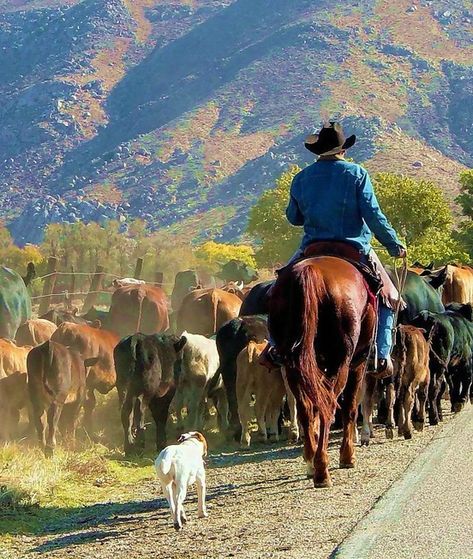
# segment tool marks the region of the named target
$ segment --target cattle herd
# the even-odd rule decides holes
[[[178,431],[205,430],[210,408],[214,410],[221,435],[248,447],[255,436],[250,427],[255,417],[260,441],[278,441],[285,421],[291,441],[300,439],[296,402],[287,385],[283,368],[268,370],[260,364],[259,358],[269,337],[267,321],[267,295],[272,282],[259,283],[248,288],[232,283],[220,287],[201,288],[193,271],[177,273],[170,302],[162,289],[142,282],[117,281],[108,312],[93,308],[85,314],[54,309],[39,318],[31,318],[31,302],[22,277],[2,267],[0,289],[0,328],[0,442],[20,437],[20,415],[27,417],[46,456],[52,456],[58,440],[72,446],[79,421],[92,439],[98,427],[94,422],[97,393],[105,394],[117,388],[126,455],[143,453],[145,444],[145,413],[148,408],[156,425],[156,447],[161,450],[167,443],[166,426],[172,413]],[[448,391],[453,412],[459,412],[468,401],[472,384],[473,318],[473,268],[450,265],[438,269],[416,266],[409,269],[403,295],[406,306],[399,314],[393,353],[395,369],[393,377],[380,380],[367,373],[359,399],[362,413],[361,444],[368,444],[372,433],[373,408],[378,408],[378,419],[386,425],[386,437],[393,438],[396,425],[400,436],[411,439],[414,429],[422,430],[426,414],[432,426],[442,420],[441,400]]]

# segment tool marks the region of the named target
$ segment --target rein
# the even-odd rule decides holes
[[[394,273],[396,281],[396,287],[399,295],[395,310],[394,319],[394,326],[392,330],[392,342],[391,352],[393,351],[395,344],[395,338],[398,326],[398,318],[402,303],[402,295],[404,291],[407,278],[408,272],[407,256],[404,256],[402,265],[400,269],[397,268],[396,264],[394,264]]]

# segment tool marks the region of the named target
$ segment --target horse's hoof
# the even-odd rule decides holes
[[[390,427],[387,427],[385,430],[385,434],[387,439],[393,439],[394,437],[394,429]]]
[[[424,429],[424,422],[423,422],[417,421],[419,422],[413,422],[414,429],[419,432],[422,432]]]
[[[355,465],[354,463],[343,463],[341,461],[339,465],[340,469],[352,469],[356,466]]]
[[[331,480],[329,479],[324,479],[326,480],[316,481],[314,479],[314,488],[318,489],[321,488],[329,488],[333,486],[333,484]]]

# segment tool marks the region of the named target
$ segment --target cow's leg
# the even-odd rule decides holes
[[[319,431],[320,427],[318,414],[314,413],[312,402],[303,396],[301,394],[301,397],[297,399],[297,409],[298,415],[304,434],[304,447],[303,454],[306,465],[308,478],[313,478],[315,473],[314,466],[314,460],[319,438]]]
[[[258,431],[261,439],[265,442],[268,440],[267,428],[266,423],[266,412],[268,407],[269,395],[269,391],[267,388],[265,391],[259,390],[256,396],[255,406],[254,406],[256,418],[258,426]]]
[[[386,438],[393,439],[394,437],[395,420],[394,417],[395,393],[395,389],[393,377],[390,377],[389,382],[385,384],[386,390],[386,399],[387,415],[387,419],[385,429]]]
[[[402,433],[405,439],[411,439],[412,437],[413,426],[412,425],[411,416],[414,403],[415,392],[415,388],[412,382],[408,387],[404,387],[403,394],[403,398],[401,401],[401,407],[403,411],[404,420]]]
[[[77,424],[81,406],[82,408],[82,401],[74,402],[64,405],[60,420],[60,428],[63,434],[63,442],[68,448],[75,449],[75,436]]]
[[[281,371],[286,393],[287,402],[290,416],[290,435],[289,439],[294,442],[298,442],[300,437],[299,428],[299,424],[297,414],[297,405],[296,400],[292,392],[287,380],[286,372],[285,367],[281,367]]]
[[[129,390],[127,393],[121,409],[121,419],[124,432],[124,448],[125,456],[129,456],[135,452],[135,441],[132,427],[133,427],[133,418],[134,404],[135,398]]]
[[[144,454],[145,446],[145,420],[144,399],[143,395],[142,395],[135,398],[133,409],[133,424],[134,444],[135,448],[140,456]]]
[[[279,420],[283,404],[284,392],[280,392],[276,387],[272,392],[270,400],[269,400],[266,412],[266,418],[268,429],[269,440],[279,441]]]
[[[470,386],[471,388],[472,380],[471,364],[470,360],[466,360],[461,364],[460,369],[461,385],[459,397],[459,401],[461,405],[462,409],[469,400]]]
[[[341,405],[341,410],[343,426],[343,438],[340,450],[340,468],[353,468],[355,464],[354,455],[354,431],[356,427],[359,394],[364,377],[365,363],[363,363],[348,373],[347,382],[343,393],[343,397]]]
[[[222,372],[222,378],[225,388],[228,400],[229,410],[230,435],[237,441],[241,439],[241,426],[239,421],[238,408],[236,389],[236,379],[237,373],[235,360],[224,363],[220,363],[220,369]]]
[[[205,386],[196,383],[193,387],[193,389],[188,391],[187,407],[188,409],[187,422],[187,428],[190,430],[195,430],[200,431],[203,429],[205,404]]]
[[[63,405],[56,402],[53,402],[50,406],[47,411],[48,429],[47,428],[46,444],[44,449],[44,453],[46,457],[52,457],[57,443],[56,438],[57,430],[60,417]]]
[[[162,450],[166,445],[166,425],[168,417],[169,408],[173,395],[173,391],[169,391],[166,395],[160,398],[153,396],[149,402],[149,408],[156,424],[156,446],[158,451]]]
[[[439,381],[440,383],[440,387],[437,398],[437,409],[438,413],[439,421],[443,421],[443,417],[442,400],[447,388],[447,382],[444,375]]]
[[[442,374],[432,373],[429,384],[428,389],[428,401],[429,405],[428,409],[429,415],[429,421],[430,425],[437,425],[440,420],[438,406],[438,396],[442,386]]]
[[[428,394],[428,382],[424,382],[419,384],[417,391],[418,408],[417,409],[416,420],[414,423],[414,428],[418,431],[423,431],[424,428],[426,403]]]
[[[252,392],[251,386],[240,383],[237,386],[237,396],[239,420],[242,429],[241,434],[240,443],[242,447],[249,447],[251,443],[251,437],[249,429],[249,422],[251,418],[251,409],[250,404]]]
[[[361,446],[368,446],[373,433],[372,422],[373,411],[374,393],[376,385],[376,380],[373,375],[367,374],[365,376],[362,388],[361,404],[363,419],[363,424],[361,434]]]
[[[39,409],[37,407],[33,407],[32,412],[32,418],[37,432],[38,440],[42,450],[44,451],[46,444],[47,414],[45,410]]]
[[[227,430],[229,425],[228,420],[229,409],[228,402],[224,388],[223,387],[214,391],[212,398],[214,402],[215,407],[217,411],[217,420],[219,431],[223,433]]]
[[[96,406],[96,396],[95,398],[94,388],[88,388],[84,405],[84,427],[90,439],[94,440],[93,413]]]

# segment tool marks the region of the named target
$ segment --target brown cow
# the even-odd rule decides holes
[[[81,354],[59,343],[50,340],[32,349],[28,356],[28,390],[31,403],[32,415],[41,447],[47,457],[52,456],[56,445],[56,437],[58,425],[60,420],[65,440],[73,443],[80,409],[83,403],[86,389],[86,373],[87,359],[85,363]]]
[[[414,427],[418,430],[423,430],[425,417],[425,407],[430,379],[429,362],[429,344],[424,335],[426,331],[412,326],[399,325],[396,335],[396,342],[393,350],[394,366],[394,373],[397,396],[399,403],[399,414],[398,425],[399,435],[407,439],[412,439],[412,425],[411,416],[416,402]],[[392,402],[390,409],[394,408]],[[391,416],[393,411],[389,410]]]
[[[254,411],[256,415],[259,432],[264,441],[268,440],[268,435],[278,442],[278,421],[286,391],[280,368],[269,371],[259,363],[260,356],[267,342],[261,343],[250,341],[247,347],[242,350],[237,358],[237,372],[236,387],[238,406],[238,411],[242,427],[241,446],[250,446],[251,439],[248,424],[253,414],[250,405],[253,394],[255,398]]]
[[[50,339],[57,328],[56,324],[46,319],[29,319],[18,329],[15,340],[18,346],[36,346],[41,344]]]
[[[89,434],[93,435],[92,414],[96,404],[95,389],[105,395],[116,385],[116,375],[113,356],[113,351],[120,338],[116,333],[82,324],[76,324],[65,322],[60,325],[51,338],[54,341],[69,347],[81,354],[83,359],[98,358],[90,367],[86,383],[87,392],[84,407],[84,424]]]
[[[126,285],[117,289],[112,296],[109,318],[110,327],[122,337],[139,332],[150,334],[158,333],[166,331],[169,327],[168,304],[167,298],[165,292],[159,287],[143,284],[139,285]]]
[[[473,303],[473,270],[471,267],[464,265],[460,266],[456,265],[447,265],[447,278],[443,286],[442,299],[443,303],[446,304],[454,302],[464,304],[469,303]]]
[[[26,372],[26,361],[28,353],[32,347],[18,347],[14,342],[1,338],[0,339],[0,378],[8,376],[16,372]]]
[[[16,372],[6,377],[0,379],[0,410],[1,414],[0,427],[0,442],[12,440],[18,435],[18,428],[20,417],[20,411],[28,406],[27,380],[27,375],[24,373]]]
[[[177,316],[177,333],[180,335],[183,331],[208,336],[215,334],[220,327],[230,320],[238,316],[242,301],[238,296],[232,293],[228,293],[221,289],[199,289],[188,294],[183,300]]]

